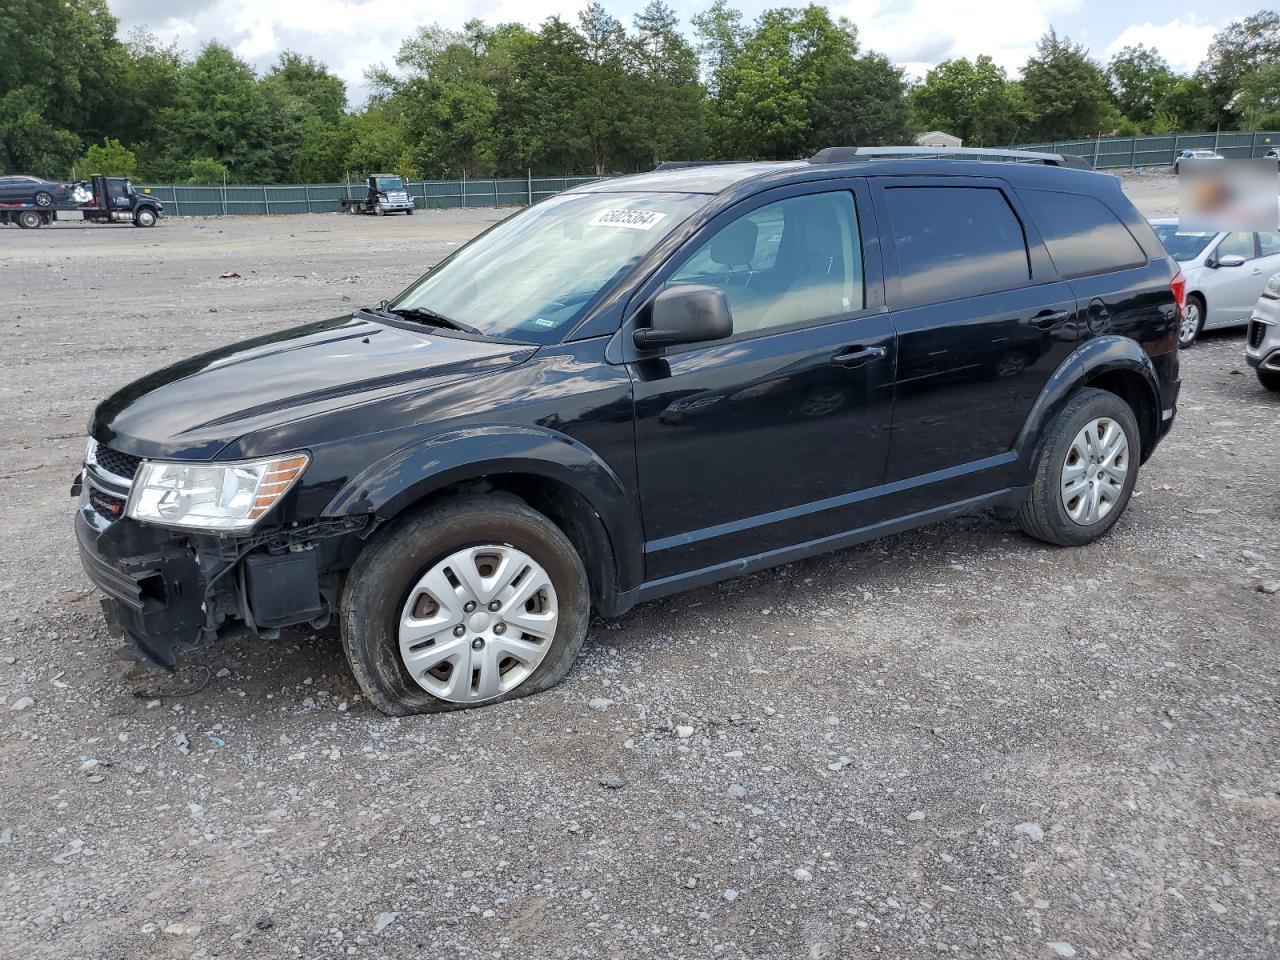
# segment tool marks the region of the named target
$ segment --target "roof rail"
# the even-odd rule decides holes
[[[882,146],[878,147],[828,147],[813,155],[808,162],[816,164],[839,163],[867,160],[900,158],[915,159],[947,159],[988,160],[1002,162],[1040,163],[1089,170],[1093,168],[1083,156],[997,148],[956,148],[913,146]]]
[[[751,162],[742,160],[669,160],[658,163],[653,169],[656,171],[688,168],[706,166]]]

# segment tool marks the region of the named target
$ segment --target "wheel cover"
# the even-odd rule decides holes
[[[53,201],[52,196],[46,193],[37,193],[35,197],[35,202],[37,206],[43,207],[47,207],[51,205]]]
[[[1180,342],[1185,343],[1189,342],[1195,338],[1198,332],[1200,319],[1200,313],[1198,303],[1189,299],[1184,305],[1182,319],[1179,330],[1179,336]]]
[[[1089,422],[1077,434],[1070,446],[1061,471],[1060,492],[1062,503],[1070,519],[1081,526],[1093,525],[1108,516],[1118,503],[1123,492],[1129,466],[1129,443],[1124,430],[1116,420],[1103,417]]]
[[[547,571],[527,554],[511,546],[490,544],[459,549],[431,567],[413,586],[399,616],[398,641],[402,661],[415,682],[433,696],[452,703],[479,703],[504,695],[527,680],[552,647],[558,620],[558,601]]]

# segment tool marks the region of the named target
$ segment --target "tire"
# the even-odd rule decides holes
[[[456,497],[436,502],[397,520],[361,553],[348,576],[342,600],[341,633],[348,660],[359,687],[377,709],[392,716],[432,713],[502,702],[551,688],[568,673],[582,646],[589,621],[590,591],[583,563],[567,537],[551,521],[516,498],[500,494]],[[484,604],[459,623],[449,619],[446,609],[420,614],[417,604],[433,600],[422,588],[429,575],[444,569],[451,580],[436,580],[456,592],[445,602],[450,606],[467,596],[453,571],[458,554],[483,544],[526,557],[549,579],[552,606],[554,633],[541,643],[540,659],[529,669],[503,654],[503,644],[513,639],[530,650],[529,635],[514,628],[506,638],[494,637],[505,616],[518,617],[511,607],[490,617]],[[452,649],[458,660],[430,668],[437,671],[448,666],[443,678],[424,669],[416,681],[402,655],[401,617],[443,617],[424,655]],[[492,649],[474,663],[494,663],[492,675],[504,682],[516,669],[524,677],[495,695],[474,692],[475,676],[487,677],[478,666],[470,678],[463,671],[473,665],[473,650],[485,649],[484,636]],[[426,689],[447,685],[456,688],[451,698]],[[477,612],[495,625],[476,627]]]
[[[414,208],[409,208],[406,212],[407,215],[412,216],[415,212]]]
[[[133,222],[135,226],[143,228],[150,228],[156,226],[157,218],[154,212],[147,207],[136,212]]]
[[[1192,346],[1203,331],[1206,307],[1203,297],[1197,293],[1187,295],[1182,318],[1178,330],[1178,345],[1180,349],[1186,349]]]
[[[385,216],[387,212],[381,204],[376,204],[374,210],[375,214],[380,217]]]
[[[45,191],[37,191],[34,196],[34,203],[37,207],[44,208],[48,208],[53,205],[54,199],[52,195]]]
[[[1095,541],[1109,531],[1126,509],[1137,479],[1140,456],[1140,432],[1132,409],[1117,394],[1086,387],[1073,396],[1051,426],[1039,456],[1029,494],[1016,515],[1023,531],[1033,538],[1061,546],[1079,546]],[[1077,442],[1085,427],[1102,422],[1122,431],[1125,450],[1123,480],[1116,485],[1113,471],[1103,470],[1078,455],[1081,449]],[[1081,518],[1073,519],[1066,501],[1064,470],[1079,470],[1086,481],[1096,476],[1096,488],[1105,492],[1098,502],[1106,511],[1090,520],[1087,511]],[[1079,497],[1088,498],[1093,487],[1091,483]],[[1087,505],[1089,501],[1076,498],[1073,503]]]
[[[1256,372],[1259,383],[1267,390],[1275,392],[1280,392],[1280,372],[1260,369],[1257,369]]]
[[[41,227],[45,221],[42,215],[35,211],[27,210],[18,212],[17,219],[18,226],[24,229],[33,229]]]

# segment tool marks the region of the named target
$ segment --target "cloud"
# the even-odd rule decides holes
[[[895,0],[850,0],[842,7],[833,6],[832,11],[848,17],[858,25],[862,46],[877,49],[918,77],[941,60],[988,54],[1013,76],[1034,51],[1039,37],[1050,27],[1054,16],[1072,12],[1078,5],[1078,0]]]
[[[1186,22],[1179,18],[1159,25],[1148,22],[1127,27],[1105,50],[1109,58],[1126,46],[1134,46],[1141,44],[1159,51],[1175,71],[1185,73],[1193,71],[1204,58],[1213,35],[1226,24],[1222,23],[1215,25],[1196,21]]]

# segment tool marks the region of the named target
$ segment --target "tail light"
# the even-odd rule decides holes
[[[1174,297],[1179,317],[1184,309],[1186,298],[1186,278],[1180,270],[1170,282],[1170,287]]]

